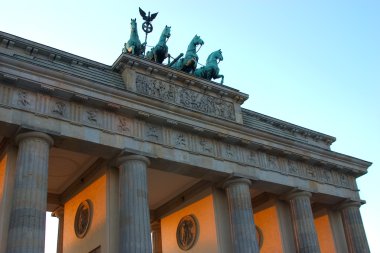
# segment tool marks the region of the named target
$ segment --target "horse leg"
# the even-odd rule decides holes
[[[224,75],[218,75],[220,74],[216,75],[214,79],[223,78],[221,80],[221,84],[223,84],[224,80]]]

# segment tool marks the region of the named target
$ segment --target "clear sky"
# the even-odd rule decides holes
[[[380,158],[379,153],[380,131],[380,1],[335,0],[331,1],[280,0],[264,1],[253,0],[217,1],[194,0],[190,1],[154,1],[150,0],[136,1],[40,0],[32,1],[21,0],[17,1],[4,1],[0,6],[0,30],[87,58],[111,65],[119,55],[123,45],[129,38],[131,18],[136,18],[140,27],[141,21],[138,11],[139,5],[144,11],[160,12],[153,22],[154,32],[148,36],[148,45],[155,45],[165,25],[171,26],[171,37],[168,42],[169,52],[175,56],[186,51],[187,45],[195,34],[199,34],[206,44],[199,51],[200,63],[205,63],[208,54],[221,48],[225,60],[219,64],[221,74],[225,74],[225,84],[249,94],[250,98],[243,107],[336,137],[337,141],[332,146],[332,150],[373,162],[368,174],[358,179],[361,198],[367,201],[361,211],[372,252],[380,252],[380,243],[378,239],[380,200],[379,202]],[[145,35],[139,30],[140,40]],[[50,247],[45,252],[55,252]]]

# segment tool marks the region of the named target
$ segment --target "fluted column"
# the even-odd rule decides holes
[[[8,234],[7,253],[43,253],[45,244],[45,227],[46,221],[47,199],[48,167],[49,149],[53,142],[52,138],[44,133],[36,132],[30,132],[21,134],[16,137],[16,142],[19,146],[16,165],[16,176],[11,217]]]
[[[151,224],[152,236],[153,253],[162,253],[162,245],[161,228],[161,221],[156,221]]]
[[[64,220],[64,208],[62,207],[58,207],[52,214],[52,216],[58,218],[59,220],[58,230],[57,243],[57,253],[63,253],[63,238]]]
[[[348,249],[350,253],[358,253],[356,252],[365,253],[369,253],[370,251],[363,224],[359,208],[362,203],[358,202],[351,201],[342,204],[339,209],[341,213],[344,230],[347,243]]]
[[[251,184],[250,180],[241,178],[228,180],[224,185],[226,191],[229,209],[230,220],[231,226],[231,233],[233,248],[233,253],[258,253],[259,249],[256,236],[256,231],[254,222],[253,213],[249,188]]]
[[[147,175],[147,167],[149,164],[149,159],[145,157],[137,155],[130,155],[118,158],[117,163],[119,167],[119,184],[120,206],[120,237],[119,252],[124,253],[151,253],[152,251],[150,231],[150,218],[148,202]]]
[[[296,247],[297,253],[319,253],[320,249],[317,235],[314,222],[314,218],[311,207],[310,199],[312,195],[311,193],[303,191],[297,191],[289,194],[286,197],[290,204],[294,235],[296,242]]]

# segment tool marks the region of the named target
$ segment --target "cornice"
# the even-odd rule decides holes
[[[16,53],[21,54],[28,56],[34,57],[38,57],[46,59],[71,65],[76,65],[80,66],[93,68],[97,69],[101,71],[107,70],[111,70],[110,66],[101,63],[82,57],[51,47],[32,41],[10,34],[0,31],[0,46]]]
[[[254,120],[261,123],[269,126],[289,133],[293,135],[302,137],[303,138],[311,140],[316,143],[321,142],[325,144],[324,146],[328,148],[332,143],[336,141],[336,138],[319,132],[304,128],[294,124],[284,121],[256,112],[252,111],[248,109],[242,108],[244,126],[245,125],[249,127],[253,127],[254,122],[244,122],[244,114],[251,118],[247,120]]]

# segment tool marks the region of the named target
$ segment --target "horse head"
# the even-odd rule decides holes
[[[131,19],[131,24],[130,22],[131,26],[131,31],[136,31],[137,30],[137,26],[136,17],[135,19]]]
[[[135,19],[131,19],[131,31],[129,40],[125,43],[123,51],[125,53],[129,53],[134,55],[138,55],[140,56],[144,50],[144,49],[142,46],[138,36],[137,26],[136,17]]]
[[[201,36],[195,35],[192,41],[193,45],[197,46],[195,45],[201,45],[201,47],[204,43],[204,41],[199,37]]]
[[[163,31],[161,36],[167,38],[165,39],[169,39],[171,35],[171,27],[166,25]]]
[[[219,63],[218,60],[221,61],[223,61],[223,58],[221,49],[220,49],[216,51],[215,51],[209,55],[209,56],[206,61],[206,64],[215,61],[218,63]]]

